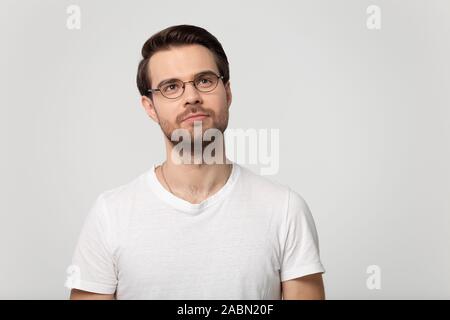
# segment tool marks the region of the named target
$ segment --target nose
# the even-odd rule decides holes
[[[184,104],[199,104],[203,102],[202,99],[202,97],[200,93],[195,87],[193,83],[194,82],[186,82],[185,85],[184,98],[186,103]]]

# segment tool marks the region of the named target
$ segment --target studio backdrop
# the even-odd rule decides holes
[[[72,256],[83,222],[100,192],[121,186],[165,159],[162,131],[145,113],[136,84],[136,72],[143,43],[154,33],[170,25],[191,24],[204,27],[218,38],[228,55],[233,99],[227,133],[231,158],[251,170],[298,191],[309,205],[319,234],[320,252],[325,269],[324,279],[327,299],[450,299],[450,1],[325,0],[303,1],[163,1],[3,0],[0,4],[0,195],[0,299],[67,299],[70,291],[64,286]]]

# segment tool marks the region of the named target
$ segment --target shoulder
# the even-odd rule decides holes
[[[113,188],[108,189],[102,192],[98,197],[102,199],[105,203],[108,208],[114,208],[128,205],[132,202],[141,194],[147,190],[146,185],[149,171],[147,171],[134,178],[123,184],[117,186]]]
[[[146,184],[148,175],[147,171],[121,185],[105,190],[98,195],[96,200],[95,205],[100,207],[102,212],[101,219],[108,221],[112,228],[119,228],[126,225],[132,215],[134,210],[142,201],[142,199],[149,199],[148,195],[150,194],[146,188]]]
[[[269,176],[262,176],[243,166],[239,165],[240,171],[240,180],[239,187],[241,192],[247,195],[248,199],[256,199],[259,201],[265,201],[269,202],[278,206],[281,204],[286,204],[289,198],[290,188]]]
[[[240,189],[251,199],[256,199],[261,202],[266,202],[271,205],[275,205],[279,208],[281,204],[286,215],[290,212],[301,212],[307,215],[310,211],[308,204],[302,195],[288,186],[277,181],[267,176],[263,176],[256,173],[245,167],[240,166],[241,178]]]
[[[108,189],[98,194],[89,214],[87,220],[87,224],[100,231],[113,252],[118,247],[122,239],[131,219],[139,197],[143,197],[145,185],[145,179],[149,172],[140,175],[119,186]]]

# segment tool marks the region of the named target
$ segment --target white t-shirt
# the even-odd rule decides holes
[[[281,282],[314,273],[325,272],[320,260],[318,239],[314,221],[308,206],[301,196],[287,187],[271,181],[234,162],[232,172],[225,185],[217,192],[199,204],[193,204],[175,196],[161,185],[154,172],[156,165],[129,183],[103,193],[98,196],[86,219],[73,256],[72,265],[78,269],[77,280],[66,286],[96,293],[110,294],[116,292],[116,299],[281,299]]]

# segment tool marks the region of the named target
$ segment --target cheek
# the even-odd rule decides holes
[[[215,116],[217,119],[222,118],[228,114],[228,111],[226,97],[225,95],[217,95],[219,96],[215,96],[207,97],[211,99],[205,99],[204,103],[207,108],[214,112]]]
[[[158,113],[159,120],[161,124],[165,124],[166,125],[170,124],[174,124],[176,123],[177,111],[176,113],[177,108],[176,106],[170,105],[159,105],[157,115]]]
[[[160,118],[159,124],[160,126],[165,132],[170,131],[172,126],[171,125],[167,120]]]
[[[225,108],[222,112],[217,115],[217,123],[222,126],[227,124],[228,122],[229,117],[228,110]]]

